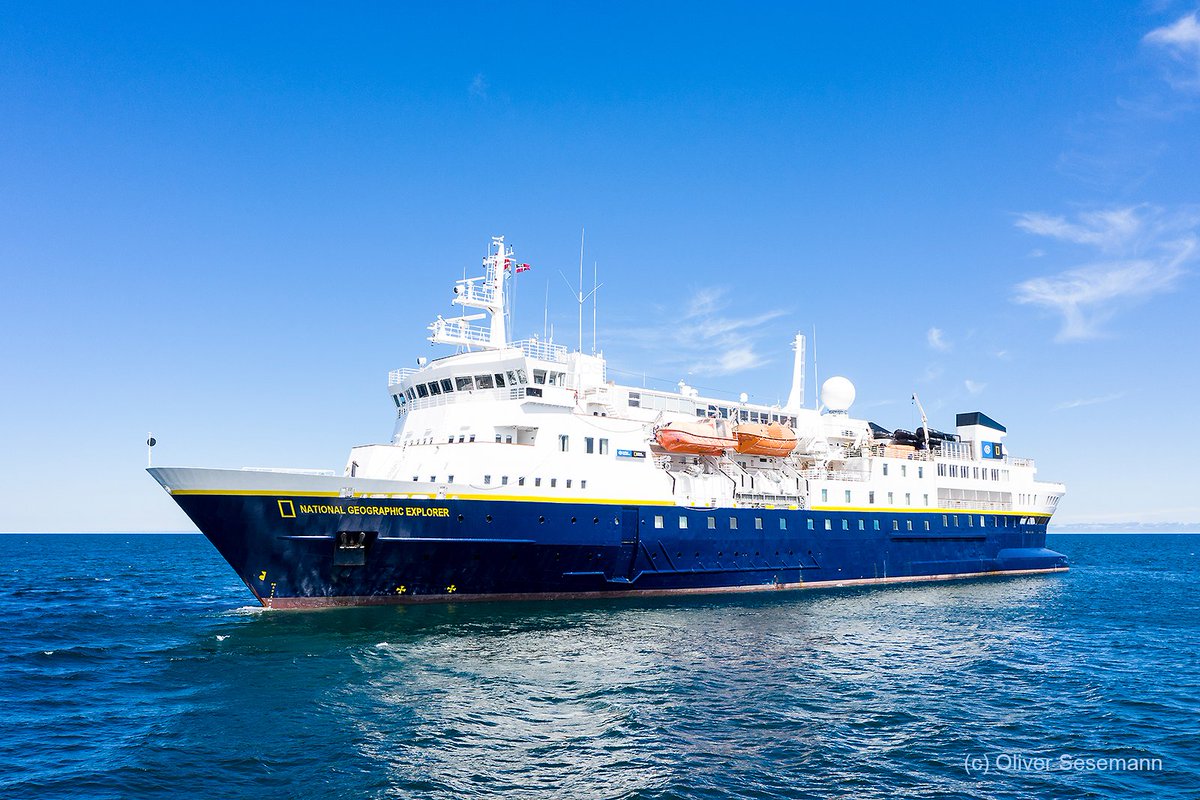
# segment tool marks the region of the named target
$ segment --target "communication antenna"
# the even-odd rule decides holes
[[[594,261],[593,288],[592,292],[593,312],[593,332],[592,355],[595,355],[597,351],[597,306],[598,290],[601,285],[597,283],[598,271],[598,262]]]
[[[544,313],[543,338],[544,342],[547,338],[548,326],[548,294],[549,280],[547,279],[545,286]]]
[[[593,290],[586,295],[582,291],[584,248],[584,239],[585,229],[581,228],[581,243],[578,284],[573,287],[561,269],[559,272],[578,305],[578,351],[582,354],[582,330],[583,310],[585,302],[594,296],[599,286],[594,286]],[[593,335],[593,351],[594,353],[595,334],[595,329]],[[595,311],[594,313],[594,325],[595,323]]]

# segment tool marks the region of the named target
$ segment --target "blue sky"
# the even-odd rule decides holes
[[[793,332],[817,330],[820,375],[845,374],[859,387],[854,412],[892,428],[919,425],[909,395],[919,392],[935,427],[952,428],[954,411],[981,410],[1009,426],[1011,453],[1036,457],[1042,477],[1068,483],[1061,521],[1200,521],[1189,433],[1196,426],[1200,340],[1196,274],[1200,225],[1200,25],[1194,3],[1065,3],[987,6],[875,4],[849,12],[791,4],[455,5],[256,6],[211,4],[39,5],[7,9],[0,21],[0,411],[4,449],[0,530],[183,530],[191,525],[144,472],[146,430],[158,435],[157,463],[341,468],[350,445],[388,439],[393,421],[385,372],[432,353],[424,326],[449,309],[449,281],[477,265],[490,236],[502,233],[535,268],[519,277],[517,335],[540,332],[545,292],[559,341],[574,342],[574,308],[559,273],[577,270],[580,227],[601,273],[599,343],[612,368],[769,401],[787,397]]]

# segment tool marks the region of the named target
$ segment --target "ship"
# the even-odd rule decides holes
[[[262,606],[275,609],[384,604],[533,599],[594,598],[783,590],[1054,573],[1067,570],[1067,557],[1046,547],[1047,525],[1066,487],[1037,479],[1035,461],[1008,453],[1005,426],[979,410],[957,413],[953,433],[933,430],[921,410],[922,427],[909,433],[850,415],[857,390],[839,375],[822,382],[810,408],[805,398],[805,336],[796,334],[789,400],[772,405],[703,395],[683,381],[668,391],[612,381],[604,355],[556,344],[551,337],[510,340],[509,283],[524,268],[502,236],[492,238],[479,275],[453,283],[455,316],[435,318],[428,339],[453,351],[388,374],[387,391],[395,418],[391,441],[353,447],[342,471],[247,468],[150,467],[148,471],[208,539]]]

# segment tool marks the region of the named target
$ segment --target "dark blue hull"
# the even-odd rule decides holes
[[[362,604],[751,590],[1059,571],[1066,569],[1066,557],[1045,548],[1046,518],[974,512],[815,511],[759,508],[719,509],[478,499],[412,500],[178,493],[175,499],[264,605],[279,608]]]

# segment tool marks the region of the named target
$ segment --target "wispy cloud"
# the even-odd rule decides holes
[[[473,78],[468,88],[469,95],[473,98],[484,100],[487,99],[490,86],[483,73],[477,73]]]
[[[1065,410],[1105,403],[1124,397],[1124,393],[1114,393],[1102,396],[1063,402],[1055,406],[1054,410]]]
[[[1172,68],[1166,74],[1167,81],[1176,88],[1187,91],[1200,91],[1200,21],[1196,11],[1180,18],[1172,24],[1152,30],[1143,38],[1143,42],[1164,51],[1172,63]]]
[[[1036,235],[1044,236],[1075,244],[1095,246],[1105,251],[1114,251],[1126,246],[1142,229],[1142,220],[1139,214],[1139,206],[1080,213],[1075,222],[1069,221],[1064,217],[1032,212],[1020,214],[1015,224],[1020,228]]]
[[[927,332],[927,340],[928,344],[932,349],[940,351],[949,351],[951,347],[950,343],[945,340],[943,331],[936,327],[931,327]]]
[[[984,391],[986,384],[977,382],[970,379],[966,379],[963,384],[970,395],[977,395]]]
[[[686,373],[716,377],[743,372],[769,363],[771,359],[760,350],[760,343],[770,330],[769,323],[783,316],[784,310],[770,310],[750,315],[732,313],[726,290],[721,288],[702,287],[692,291],[682,304],[684,313],[667,328],[628,327],[609,335],[610,340],[616,337],[653,350],[653,359],[664,369],[677,369]],[[781,338],[776,349],[781,353],[787,352],[786,342]]]
[[[1148,205],[1080,213],[1075,220],[1038,213],[1028,213],[1018,216],[1017,226],[1031,233],[1099,250],[1106,258],[1069,269],[1057,274],[1029,279],[1016,286],[1015,302],[1040,307],[1062,315],[1062,324],[1056,339],[1063,341],[1091,339],[1101,335],[1103,324],[1126,305],[1173,289],[1197,253],[1196,227],[1200,221],[1194,213],[1169,214]]]

